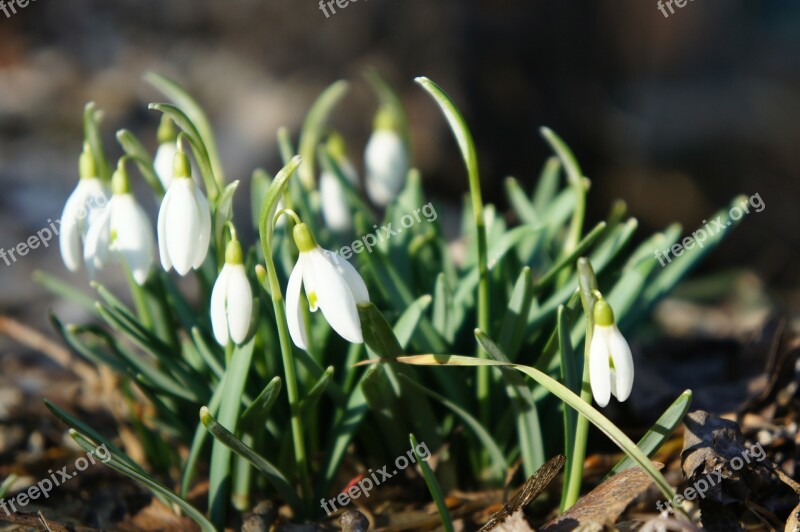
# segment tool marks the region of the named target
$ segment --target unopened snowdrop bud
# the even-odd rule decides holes
[[[96,270],[103,267],[108,256],[121,260],[127,265],[135,282],[140,285],[144,284],[154,261],[155,243],[152,226],[146,213],[131,193],[129,180],[125,165],[125,159],[120,159],[119,165],[112,178],[112,196],[106,208],[91,222],[87,235],[84,248],[84,261],[91,279]]]
[[[192,268],[196,269],[201,266],[208,252],[211,229],[211,221],[209,205],[205,197],[191,178],[191,167],[188,157],[179,145],[173,163],[173,178],[162,201],[158,218],[158,242],[161,262],[164,269],[168,271],[174,266],[179,275],[185,275]]]
[[[310,309],[313,313],[319,308],[327,321],[338,334],[351,343],[363,343],[363,338],[357,304],[369,302],[369,296],[365,283],[353,266],[333,253],[318,246],[307,225],[299,222],[293,229],[294,239],[300,253],[296,264],[290,276],[286,292],[286,313],[290,334],[294,343],[302,349],[307,349],[308,341],[300,300],[302,286],[305,290]]]
[[[625,401],[631,393],[634,375],[634,368],[630,347],[616,325],[612,308],[601,296],[595,303],[592,310],[594,326],[589,353],[589,365],[591,389],[595,400],[599,406],[605,407],[608,403],[612,394],[621,402]]]
[[[366,190],[372,202],[380,206],[385,206],[401,191],[407,174],[409,165],[407,147],[401,135],[398,121],[390,107],[382,106],[375,117],[374,129],[365,150]]]
[[[224,346],[231,340],[238,345],[245,341],[250,325],[252,314],[253,294],[243,263],[242,249],[234,233],[233,238],[226,246],[225,263],[216,281],[211,295],[210,310],[212,326],[215,338],[220,345]]]
[[[87,233],[92,220],[98,216],[108,202],[108,196],[105,186],[98,177],[95,162],[88,144],[85,144],[79,162],[79,172],[80,178],[76,187],[69,197],[63,210],[59,235],[60,252],[65,265],[70,271],[76,271],[81,268],[82,256],[82,242]]]
[[[177,142],[178,133],[171,118],[170,119],[165,113],[162,117],[157,133],[158,147],[154,159],[154,168],[159,179],[165,190],[168,189],[173,177],[173,168],[175,156],[177,152]]]
[[[337,177],[328,171],[323,171],[320,178],[320,191],[322,212],[326,225],[336,231],[346,231],[352,227],[352,215],[346,198],[345,191]],[[356,187],[359,179],[355,169],[346,156],[344,141],[340,134],[334,133],[329,136],[327,143],[328,152],[349,182]]]

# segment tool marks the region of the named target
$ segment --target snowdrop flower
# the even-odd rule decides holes
[[[303,349],[307,349],[308,343],[306,329],[300,304],[301,284],[304,288],[311,312],[315,312],[319,308],[327,321],[338,334],[351,343],[363,343],[363,338],[357,304],[369,302],[369,296],[365,283],[353,266],[333,253],[318,246],[307,225],[299,222],[293,229],[293,235],[300,253],[296,264],[290,276],[286,292],[286,311],[289,330],[294,344]]]
[[[158,129],[157,138],[159,144],[155,155],[153,164],[157,175],[164,189],[168,189],[173,177],[173,169],[175,156],[177,152],[177,133],[171,119],[166,115],[163,115]]]
[[[399,131],[397,120],[390,109],[383,106],[376,115],[373,133],[368,141],[365,152],[366,190],[372,202],[381,206],[387,205],[401,190],[407,174],[409,165],[407,147]]]
[[[593,315],[595,324],[589,350],[589,366],[591,387],[594,398],[600,407],[605,407],[608,403],[612,394],[621,402],[626,400],[631,392],[634,375],[633,362],[630,347],[616,325],[612,308],[602,297],[594,304]]]
[[[159,213],[157,230],[161,264],[167,272],[174,266],[179,275],[184,275],[192,268],[196,269],[201,266],[208,252],[211,229],[211,220],[208,202],[191,177],[191,169],[188,157],[179,146],[174,161],[173,178],[162,201]]]
[[[122,158],[112,178],[112,196],[105,209],[91,223],[86,237],[84,249],[84,261],[91,279],[97,269],[102,268],[109,255],[123,261],[128,267],[135,282],[140,285],[144,284],[154,261],[155,245],[152,226],[147,215],[131,193],[128,176],[124,166],[126,160]]]
[[[344,188],[334,174],[328,171],[323,171],[320,178],[320,190],[322,214],[327,226],[336,231],[346,231],[352,227],[352,215],[346,197]],[[339,167],[344,175],[351,184],[357,187],[358,177],[356,170],[347,158],[345,152],[344,142],[341,136],[335,133],[329,136],[327,144],[328,152]]]
[[[232,240],[226,245],[225,263],[214,285],[211,296],[210,307],[211,322],[215,338],[220,345],[225,346],[230,339],[237,344],[243,343],[247,336],[250,325],[253,307],[253,295],[244,267],[241,247],[232,230]]]
[[[90,225],[106,205],[108,201],[107,191],[102,181],[98,178],[94,159],[87,144],[85,144],[79,161],[80,178],[78,184],[67,200],[61,218],[61,226],[59,234],[59,240],[61,256],[66,267],[73,272],[80,269],[82,260],[82,241],[86,234]]]

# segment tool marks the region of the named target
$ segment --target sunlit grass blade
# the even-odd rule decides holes
[[[33,281],[40,284],[55,294],[75,304],[79,307],[93,315],[96,315],[95,301],[92,298],[74,287],[74,285],[70,283],[41,270],[34,270],[32,277]]]
[[[219,187],[223,187],[225,183],[225,176],[219,157],[211,124],[202,108],[191,95],[176,82],[162,75],[153,72],[149,72],[144,75],[146,80],[165,94],[181,109],[185,112],[188,117],[194,124],[206,148],[210,165]]]
[[[0,498],[5,498],[14,482],[19,478],[15,473],[11,473],[6,477],[0,485]]]
[[[254,350],[254,339],[242,346],[234,348],[224,379],[225,389],[220,406],[218,416],[221,424],[232,432],[236,432],[240,415],[241,401]],[[230,486],[231,455],[230,450],[226,444],[217,439],[212,446],[212,450],[209,480],[209,512],[211,521],[220,527],[224,524]]]
[[[442,521],[443,527],[446,532],[454,532],[454,528],[451,516],[445,502],[444,496],[437,480],[431,468],[426,459],[421,456],[417,451],[418,442],[413,434],[409,434],[409,439],[416,458],[416,461],[419,466],[428,489],[435,503]]]
[[[692,399],[692,390],[686,390],[671,404],[641,439],[637,443],[637,447],[650,458],[656,453],[663,443],[667,441],[674,431],[683,420],[691,405]],[[616,474],[637,464],[627,455],[615,465],[610,474]]]
[[[88,102],[84,109],[83,120],[85,141],[88,142],[92,156],[94,160],[99,178],[109,183],[111,176],[111,171],[104,150],[102,140],[102,135],[100,129],[100,122],[104,113],[97,108],[95,102]]]
[[[275,376],[265,387],[262,391],[245,410],[240,417],[240,423],[243,429],[249,431],[262,429],[265,423],[271,409],[279,397],[282,382],[280,377]]]
[[[316,171],[315,158],[317,147],[321,141],[328,116],[336,105],[345,95],[349,87],[348,81],[339,80],[328,87],[317,99],[311,107],[304,122],[300,136],[298,151],[305,163],[300,169],[299,173],[300,181],[307,191],[314,190],[316,183]]]
[[[139,469],[132,467],[121,458],[125,456],[108,448],[112,458],[105,462],[107,466],[125,475],[142,484],[168,505],[173,504],[177,506],[200,527],[202,532],[213,532],[217,530],[206,518],[203,514],[183,499]],[[88,438],[77,430],[71,428],[70,435],[87,453],[98,447],[97,442]]]
[[[470,193],[477,245],[477,258],[479,277],[477,304],[478,327],[485,331],[490,329],[490,286],[488,272],[488,257],[487,240],[477,153],[472,135],[462,114],[450,97],[434,82],[425,77],[419,77],[414,80],[423,87],[435,100],[446,119],[454,135],[467,170],[470,189]],[[490,385],[488,370],[479,367],[477,371],[477,394],[482,422],[486,423],[489,417]],[[479,348],[478,355],[484,357]]]
[[[536,188],[532,197],[532,202],[535,212],[540,213],[545,212],[546,207],[550,204],[556,195],[558,189],[561,164],[558,157],[550,156],[545,162],[540,173]]]
[[[499,344],[505,353],[512,357],[516,357],[523,341],[527,320],[534,297],[531,271],[529,267],[524,267],[519,274],[507,306],[499,337]]]
[[[230,450],[250,461],[258,470],[262,472],[281,497],[298,512],[302,507],[301,502],[287,478],[271,463],[239,440],[235,435],[214,419],[207,407],[201,407],[200,412],[200,419],[208,431],[214,436],[215,440]]]
[[[432,300],[431,295],[423,295],[413,302],[400,317],[393,328],[394,333],[401,348],[405,348],[410,341]]]
[[[523,223],[537,225],[541,223],[540,217],[530,200],[520,186],[518,181],[512,177],[507,177],[504,183],[506,191],[511,207]]]

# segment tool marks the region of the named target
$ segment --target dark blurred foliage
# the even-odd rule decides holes
[[[776,288],[796,287],[800,231],[797,223],[800,162],[800,6],[795,1],[694,0],[666,19],[652,0],[550,2],[525,0],[484,1],[358,0],[327,19],[312,0],[237,1],[183,0],[160,2],[139,0],[64,2],[37,0],[8,20],[0,13],[0,216],[0,245],[10,247],[57,216],[76,179],[83,102],[94,99],[106,112],[106,138],[110,153],[117,155],[113,132],[128,126],[153,148],[157,117],[145,104],[162,98],[140,79],[150,69],[180,79],[208,109],[230,176],[247,180],[253,167],[279,168],[275,130],[285,124],[296,134],[311,102],[328,83],[343,77],[357,82],[332,121],[348,137],[350,157],[359,164],[376,102],[361,80],[362,68],[373,64],[395,85],[407,104],[414,133],[414,154],[428,191],[439,200],[459,201],[467,182],[454,142],[433,102],[412,81],[423,74],[441,84],[463,108],[478,144],[487,200],[504,206],[503,177],[513,174],[531,187],[548,150],[538,135],[540,125],[551,126],[571,145],[593,183],[590,216],[604,216],[613,198],[622,197],[646,230],[658,229],[677,219],[688,232],[735,195],[760,193],[767,207],[763,212],[749,215],[705,267],[752,266]],[[25,263],[1,268],[0,287],[7,294],[23,296],[32,265],[60,269],[54,247]]]

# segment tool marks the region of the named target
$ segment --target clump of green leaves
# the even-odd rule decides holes
[[[319,517],[318,500],[330,497],[347,483],[339,474],[344,459],[368,468],[379,466],[406,452],[409,442],[423,441],[434,453],[444,448],[435,472],[425,463],[421,470],[446,523],[450,522],[441,497],[450,487],[500,486],[510,467],[520,460],[528,476],[556,452],[568,456],[562,510],[579,496],[588,422],[596,425],[628,455],[614,472],[638,463],[671,499],[671,488],[648,460],[687,411],[691,393],[681,395],[637,446],[591,405],[591,396],[583,392],[585,338],[591,327],[592,291],[602,290],[622,330],[631,333],[646,315],[719,241],[721,234],[660,269],[651,250],[676,243],[681,231],[676,224],[632,247],[636,223],[618,201],[605,219],[587,227],[585,216],[589,182],[568,146],[549,128],[541,132],[554,153],[543,165],[534,190],[528,192],[511,176],[505,182],[511,212],[508,218],[483,201],[474,139],[455,103],[428,78],[417,79],[443,113],[463,157],[471,194],[463,209],[463,256],[456,261],[436,216],[406,226],[402,218],[427,205],[420,172],[412,167],[401,191],[382,213],[370,206],[327,140],[333,128],[327,117],[349,89],[347,81],[336,82],[311,106],[296,149],[285,129],[277,133],[285,166],[273,178],[265,170],[255,170],[249,185],[252,213],[233,213],[233,199],[240,183],[226,181],[209,121],[197,102],[173,81],[151,73],[146,78],[171,101],[149,106],[175,122],[202,178],[212,211],[211,253],[196,272],[198,295],[188,299],[174,278],[157,268],[141,288],[131,283],[133,307],[96,282],[96,298],[88,298],[64,282],[40,271],[38,280],[96,315],[91,324],[65,324],[52,315],[53,325],[74,350],[90,362],[111,368],[121,378],[121,391],[131,404],[130,419],[146,453],[147,464],[136,464],[120,447],[75,417],[48,402],[50,409],[71,427],[71,435],[87,449],[104,443],[113,457],[107,465],[147,486],[159,499],[180,508],[206,531],[224,526],[230,505],[244,512],[256,496],[275,496],[290,505],[297,519]],[[325,249],[339,249],[382,227],[404,228],[351,259],[369,286],[371,302],[358,307],[366,344],[347,344],[321,319],[308,320],[309,349],[293,348],[287,335],[282,293],[298,253],[291,237],[292,221],[274,225],[279,202],[295,211]],[[214,342],[208,312],[211,287],[222,266],[229,223],[253,224],[261,239],[244,246],[244,265],[256,294],[251,334],[243,344],[220,347]],[[333,231],[323,223],[317,171],[327,171],[340,182],[353,223],[349,230]],[[117,132],[120,147],[152,187],[156,201],[164,194],[149,153],[130,131]],[[403,127],[402,138],[408,143],[407,121],[400,100],[374,71],[367,76],[384,114]],[[104,179],[109,172],[96,109],[90,103],[85,114],[86,142]],[[184,500],[192,485],[207,474],[210,481],[207,514],[194,508]],[[465,369],[429,366],[470,366]]]

